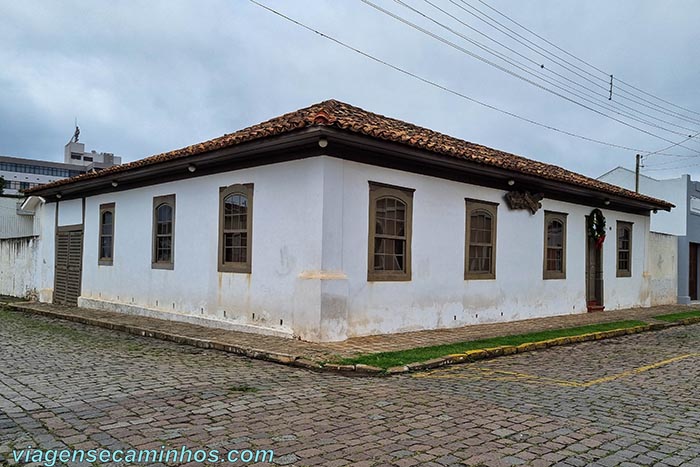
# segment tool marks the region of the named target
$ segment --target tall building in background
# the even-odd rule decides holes
[[[93,171],[101,170],[112,166],[121,164],[121,158],[111,153],[91,151],[85,152],[85,144],[78,141],[79,131],[76,126],[76,132],[73,138],[64,146],[64,163],[5,156],[0,156],[0,175],[5,181],[3,195],[20,195],[23,190],[43,184]]]

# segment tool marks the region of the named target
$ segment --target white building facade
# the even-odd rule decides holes
[[[37,209],[43,221],[36,289],[41,300],[185,321],[219,327],[318,341],[336,341],[355,336],[456,327],[472,324],[650,305],[647,257],[650,209],[670,209],[671,204],[611,187],[551,166],[551,178],[498,166],[509,157],[520,162],[528,160],[494,151],[495,162],[474,164],[432,151],[351,131],[346,123],[367,122],[386,133],[397,125],[416,136],[446,137],[333,101],[329,101],[213,141],[110,170],[32,190],[48,202]],[[593,216],[599,230],[605,222],[605,242],[595,241],[591,234]],[[485,149],[462,141],[462,150]],[[562,181],[576,176],[590,185]]]
[[[677,248],[676,254],[677,278],[677,303],[685,304],[700,300],[700,182],[691,180],[690,175],[686,174],[679,177],[661,180],[642,175],[639,178],[639,191],[650,196],[662,198],[671,202],[677,207],[670,212],[659,211],[651,215],[651,232],[676,236]],[[622,167],[617,167],[598,178],[603,181],[629,189],[635,189],[635,172]],[[671,259],[670,255],[665,255],[666,260]]]

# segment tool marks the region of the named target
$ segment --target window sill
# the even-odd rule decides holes
[[[227,273],[234,273],[251,274],[251,265],[243,263],[245,264],[218,264],[218,272]]]
[[[564,280],[566,279],[566,275],[564,274],[546,274],[543,276],[543,280]]]
[[[496,275],[492,273],[483,274],[467,273],[466,273],[463,279],[468,281],[475,280],[494,280],[496,279]]]
[[[411,275],[406,273],[398,274],[374,273],[368,273],[367,282],[407,282],[412,280]]]
[[[170,270],[174,270],[174,263],[152,263],[152,269]]]

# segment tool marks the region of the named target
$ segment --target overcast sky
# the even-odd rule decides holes
[[[481,144],[562,166],[595,177],[620,164],[633,169],[635,152],[592,143],[527,123],[478,105],[383,66],[290,23],[245,0],[105,2],[89,1],[45,2],[0,0],[0,154],[61,161],[64,144],[71,138],[76,116],[86,148],[115,153],[128,161],[203,141],[331,97]],[[700,2],[689,0],[669,2],[631,0],[625,1],[483,0],[489,5],[576,56],[630,84],[698,114],[681,110],[627,87],[626,96],[614,86],[612,102],[606,99],[606,76],[548,46],[552,50],[581,68],[568,70],[526,48],[467,13],[469,4],[537,44],[547,45],[476,0],[430,0],[458,19],[451,18],[422,0],[403,0],[456,32],[528,65],[532,77],[391,0],[373,0],[379,5],[465,48],[581,103],[663,138],[658,138],[626,126],[523,81],[436,40],[356,0],[302,1],[258,0],[268,6],[395,65],[482,102],[561,130],[619,145],[654,151],[685,139],[680,134],[700,133],[700,28]],[[649,156],[646,174],[657,177],[673,177],[686,172],[700,179],[700,157]],[[700,141],[691,140],[666,152],[678,155],[699,155]],[[595,102],[589,103],[538,79],[556,79]],[[641,107],[629,99],[648,99],[652,108]],[[502,48],[483,35],[496,39],[525,57]],[[602,94],[597,98],[581,85]],[[539,69],[527,59],[546,66]],[[672,167],[663,171],[648,169]]]

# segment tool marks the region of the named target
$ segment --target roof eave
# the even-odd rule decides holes
[[[637,199],[569,183],[549,179],[441,154],[390,141],[386,141],[332,128],[324,128],[323,132],[329,140],[327,154],[346,159],[450,179],[458,181],[486,186],[507,191],[524,189],[544,193],[546,197],[579,204],[584,204],[601,208],[648,215],[650,211],[659,210],[671,211],[672,204],[663,202],[659,203]],[[515,182],[514,186],[508,185],[509,181]],[[377,155],[384,156],[377,159]]]
[[[320,127],[311,127],[294,132],[243,143],[222,149],[184,156],[169,160],[156,162],[118,172],[103,173],[99,172],[90,178],[81,178],[54,186],[40,186],[32,189],[31,195],[45,197],[49,202],[58,200],[72,199],[106,193],[122,191],[143,186],[196,177],[227,171],[320,155],[322,150],[318,144]]]
[[[549,198],[603,208],[648,215],[653,210],[670,210],[673,205],[642,200],[581,186],[549,179],[442,154],[404,144],[363,135],[329,126],[317,125],[224,148],[152,163],[112,173],[98,173],[91,177],[73,180],[56,186],[38,187],[31,190],[31,195],[42,196],[48,201],[76,198],[131,189],[142,186],[201,176],[215,173],[321,155],[325,155],[380,166],[495,188],[507,191],[515,189],[542,192]],[[318,144],[321,138],[325,139],[324,148]],[[515,181],[515,186],[509,186],[508,181]],[[188,170],[193,165],[195,172]]]

